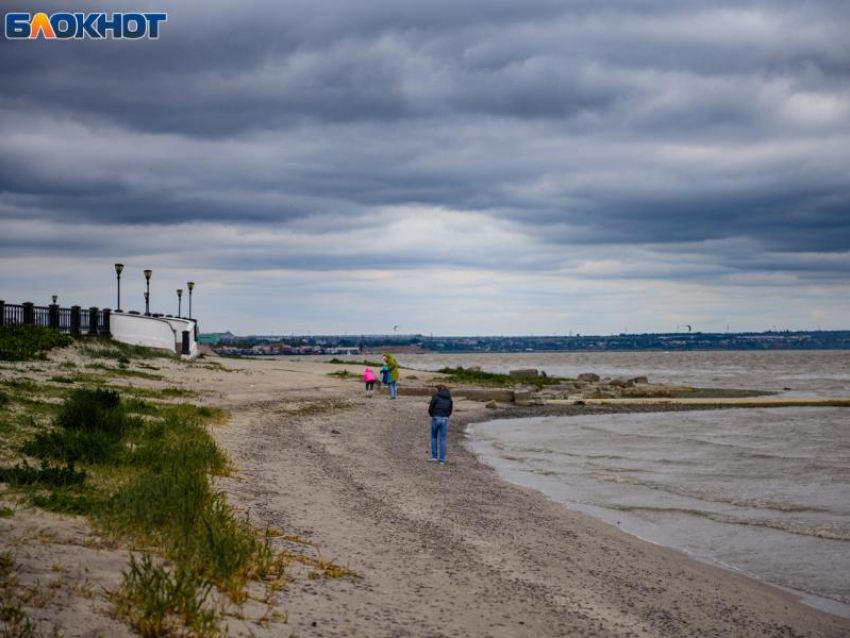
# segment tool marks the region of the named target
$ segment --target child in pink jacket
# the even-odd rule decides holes
[[[370,367],[366,367],[363,374],[363,380],[365,384],[365,393],[367,398],[372,398],[373,394],[373,391],[377,378],[374,372]]]

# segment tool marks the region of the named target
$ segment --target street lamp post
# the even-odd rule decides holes
[[[146,310],[145,314],[149,316],[150,314],[149,302],[150,292],[150,281],[152,274],[152,270],[147,269],[143,271],[146,279],[146,287],[147,285],[145,296]]]
[[[192,292],[196,282],[187,282],[187,286],[189,293],[189,309],[188,318],[191,319],[192,317]]]
[[[181,318],[182,314],[182,296],[183,290],[181,289],[177,289],[176,291],[178,298],[178,318]]]
[[[58,300],[58,295],[54,295],[56,294],[52,295],[52,299],[53,305],[57,305],[56,304]]]
[[[121,311],[120,296],[120,284],[121,274],[125,265],[118,263],[115,264],[115,269],[117,277],[117,304],[116,311],[119,312]]]

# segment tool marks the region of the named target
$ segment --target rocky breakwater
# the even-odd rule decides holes
[[[691,389],[650,384],[646,376],[627,378],[603,378],[594,373],[583,373],[574,378],[559,378],[547,376],[545,372],[530,368],[511,370],[507,375],[484,372],[478,367],[446,369],[439,371],[446,376],[445,383],[450,386],[455,397],[483,402],[494,408],[501,404],[514,404],[524,406],[540,404],[553,400],[607,399],[625,397],[643,397],[672,396]],[[435,393],[435,386],[400,386],[399,391],[402,395],[425,396]]]
[[[665,395],[671,388],[662,385],[650,384],[648,378],[644,376],[629,378],[603,378],[594,373],[582,373],[574,380],[542,387],[535,393],[534,398],[540,400],[591,399],[607,399],[625,397],[641,397]]]

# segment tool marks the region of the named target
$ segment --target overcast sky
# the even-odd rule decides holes
[[[0,299],[46,303],[55,292],[63,303],[115,307],[115,262],[123,262],[122,307],[143,309],[144,268],[152,268],[152,311],[177,313],[176,288],[196,280],[193,309],[203,329],[240,333],[387,333],[479,334],[608,333],[674,330],[689,323],[699,330],[850,328],[850,3],[845,0],[772,1],[640,0],[615,2],[530,0],[400,2],[396,0],[143,2],[75,3],[73,10],[169,11],[158,41],[0,41]],[[5,2],[4,11],[68,11],[68,2]]]

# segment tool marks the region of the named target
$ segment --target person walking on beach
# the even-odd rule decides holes
[[[395,358],[389,353],[385,353],[383,356],[384,363],[389,372],[387,381],[385,381],[389,387],[391,399],[396,399],[397,393],[397,384],[399,377],[399,365]]]
[[[374,372],[370,367],[365,367],[363,374],[363,380],[365,384],[365,394],[367,398],[372,398],[374,388],[377,378]]]
[[[380,381],[382,386],[389,386],[390,380],[390,374],[389,367],[384,363],[381,368],[380,373]],[[380,391],[380,385],[379,388]]]
[[[431,462],[438,462],[443,466],[446,462],[446,450],[449,419],[453,410],[453,402],[448,388],[444,385],[438,385],[436,394],[432,397],[429,407],[429,414],[431,418]]]

